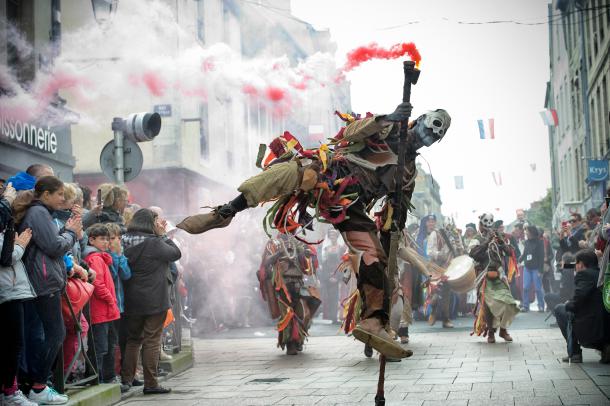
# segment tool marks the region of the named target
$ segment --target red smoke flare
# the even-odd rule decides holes
[[[142,75],[142,79],[144,83],[148,89],[151,94],[155,96],[163,96],[167,86],[157,74],[153,72],[147,72]]]
[[[373,59],[395,59],[401,57],[406,54],[408,54],[418,67],[421,60],[421,56],[414,43],[404,43],[396,44],[387,49],[381,47],[375,43],[371,43],[370,45],[358,47],[347,54],[347,60],[342,70],[344,72],[350,71],[364,62]]]
[[[278,102],[285,98],[285,92],[283,89],[276,87],[270,86],[265,90],[265,94],[268,99],[274,102]]]

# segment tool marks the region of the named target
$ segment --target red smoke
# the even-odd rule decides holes
[[[274,102],[278,102],[285,98],[285,90],[282,89],[277,87],[270,86],[265,90],[265,94],[268,99]]]
[[[167,86],[157,74],[149,71],[142,75],[142,79],[151,94],[159,97],[164,95]]]
[[[52,98],[54,94],[60,90],[69,88],[73,88],[77,87],[86,83],[86,81],[76,76],[62,72],[58,72],[51,77],[41,88],[39,93],[37,95],[39,99],[45,104]]]
[[[421,60],[421,56],[414,43],[404,43],[396,44],[387,49],[381,47],[375,43],[371,43],[370,45],[358,47],[347,54],[347,60],[342,70],[344,72],[350,71],[364,62],[374,59],[395,59],[407,54],[418,66]]]
[[[242,88],[242,92],[251,96],[254,96],[258,94],[257,90],[253,85],[249,84],[245,84]]]
[[[209,72],[215,70],[215,64],[213,59],[211,58],[207,59],[205,59],[202,64],[202,71],[205,72]]]

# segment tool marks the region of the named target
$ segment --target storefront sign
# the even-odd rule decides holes
[[[56,154],[58,149],[57,142],[57,137],[55,133],[51,131],[50,127],[39,127],[34,124],[13,119],[6,116],[0,112],[0,132],[1,136],[17,142],[22,143],[45,152]]]
[[[588,170],[587,183],[598,182],[605,182],[608,178],[608,160],[588,160]]]

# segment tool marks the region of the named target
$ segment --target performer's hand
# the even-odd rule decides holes
[[[388,114],[384,117],[384,121],[397,122],[407,121],[410,116],[412,111],[412,107],[411,103],[407,102],[402,102],[404,103],[399,104],[393,113]]]

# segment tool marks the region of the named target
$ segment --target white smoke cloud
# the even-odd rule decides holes
[[[176,94],[180,97],[205,100],[212,96],[221,99],[254,98],[277,114],[286,115],[300,106],[310,92],[334,84],[338,74],[333,55],[317,53],[302,61],[296,66],[291,66],[287,57],[246,59],[223,42],[202,47],[187,29],[178,24],[171,8],[160,1],[131,0],[123,3],[107,25],[100,26],[94,20],[75,31],[62,33],[62,50],[49,72],[39,71],[34,81],[28,89],[20,85],[14,73],[4,66],[0,70],[0,84],[11,93],[2,98],[3,108],[22,119],[38,117],[48,106],[56,91],[70,100],[69,108],[80,114],[80,125],[96,126],[94,111],[110,105],[115,110],[128,107],[139,101],[149,105],[151,100]],[[23,56],[31,55],[31,46],[12,28],[8,31],[10,40]]]

